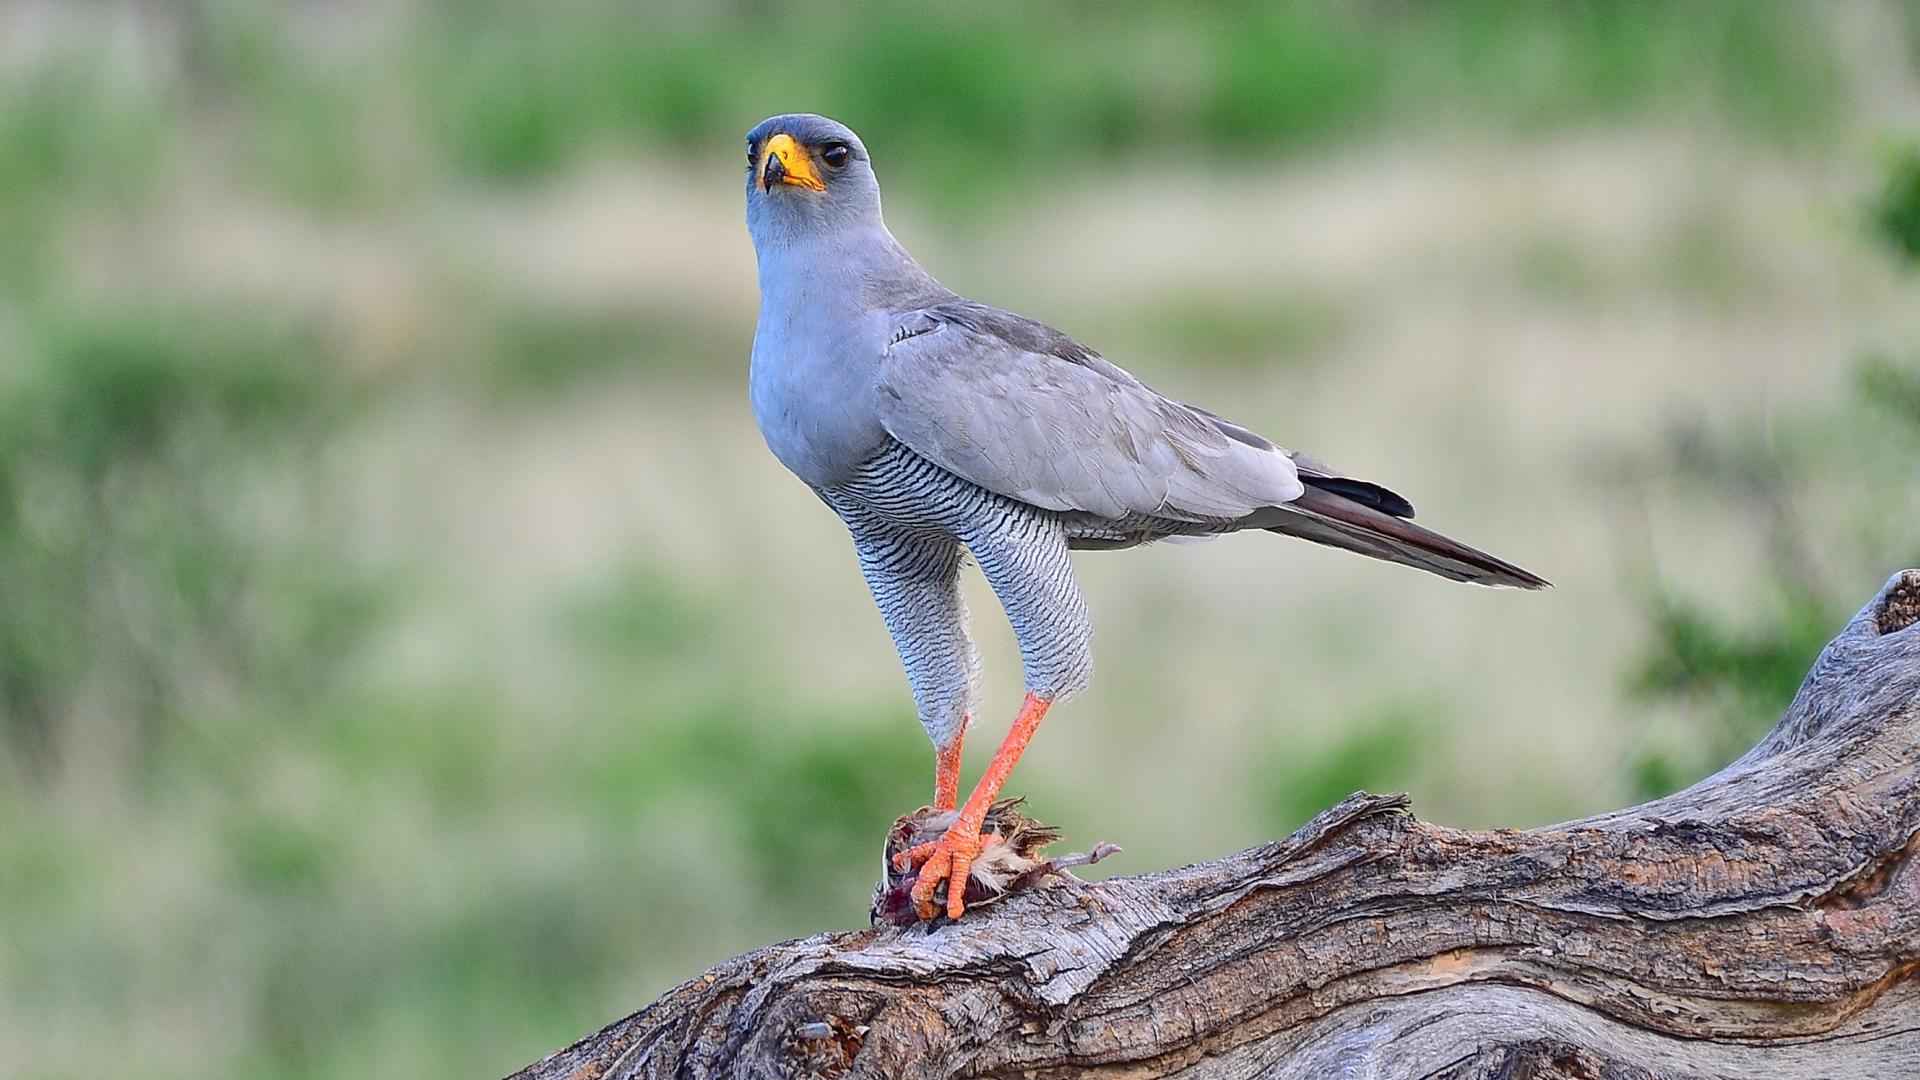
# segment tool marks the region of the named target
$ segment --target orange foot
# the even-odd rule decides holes
[[[979,856],[983,847],[979,826],[962,819],[949,828],[941,838],[897,853],[894,857],[895,868],[902,871],[917,867],[919,872],[910,894],[917,917],[923,921],[935,918],[940,913],[934,897],[941,881],[947,881],[946,915],[950,920],[958,920],[965,910],[964,896],[974,860]]]

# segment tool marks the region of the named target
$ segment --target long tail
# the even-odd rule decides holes
[[[1263,526],[1269,531],[1294,536],[1376,558],[1413,567],[1457,581],[1489,586],[1537,589],[1551,586],[1548,581],[1523,569],[1376,507],[1412,512],[1410,504],[1382,488],[1355,480],[1301,476],[1308,485],[1302,496],[1277,509],[1287,512]]]

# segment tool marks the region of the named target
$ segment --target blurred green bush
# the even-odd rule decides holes
[[[1920,507],[1913,462],[1920,457],[1920,349],[1911,342],[1897,349],[1871,351],[1855,364],[1852,396],[1831,407],[1750,420],[1720,434],[1682,428],[1633,480],[1663,482],[1734,507],[1764,542],[1768,573],[1747,585],[1741,604],[1715,603],[1641,569],[1642,610],[1650,633],[1628,679],[1629,689],[1643,700],[1672,703],[1683,728],[1646,732],[1630,765],[1641,797],[1664,795],[1705,776],[1751,747],[1779,719],[1820,650],[1860,605],[1859,583],[1833,574],[1835,566],[1881,566],[1888,573],[1920,563],[1910,524]],[[1914,258],[1903,224],[1907,198],[1920,213],[1919,157],[1895,159],[1882,192],[1872,204],[1888,248],[1901,258]],[[1731,615],[1727,608],[1749,607],[1759,598],[1759,614]]]
[[[1905,147],[1894,156],[1882,191],[1871,207],[1872,220],[1880,235],[1895,252],[1910,262],[1920,263],[1920,144]]]
[[[1821,649],[1861,604],[1859,582],[1830,575],[1835,564],[1900,568],[1915,564],[1916,552],[1904,525],[1914,507],[1911,476],[1903,471],[1920,449],[1920,411],[1882,391],[1895,385],[1908,395],[1920,387],[1920,366],[1872,362],[1862,366],[1861,385],[1872,400],[1857,400],[1835,414],[1805,418],[1808,425],[1784,441],[1719,443],[1719,465],[1698,469],[1697,449],[1678,452],[1665,461],[1701,497],[1727,500],[1746,510],[1771,554],[1769,572],[1732,599],[1694,596],[1685,586],[1648,577],[1642,584],[1642,606],[1649,633],[1627,683],[1640,698],[1679,706],[1659,716],[1681,726],[1646,730],[1629,765],[1640,797],[1665,795],[1709,774],[1750,748],[1779,719]],[[1815,478],[1837,476],[1856,486],[1845,498],[1811,490]],[[1853,509],[1850,520],[1825,516],[1839,504]],[[1838,464],[1830,454],[1837,445],[1849,451]],[[1759,613],[1733,614],[1731,609],[1751,608],[1757,598]]]
[[[146,762],[163,727],[227,711],[202,694],[208,681],[252,693],[302,693],[326,674],[325,653],[358,614],[335,614],[320,594],[341,579],[302,548],[312,536],[299,522],[276,523],[274,501],[299,496],[281,486],[286,468],[313,450],[333,402],[312,336],[235,311],[75,306],[36,310],[31,333],[15,337],[0,385],[0,602],[0,743],[44,766],[56,757],[50,744],[84,712],[93,721],[127,728],[129,764]]]

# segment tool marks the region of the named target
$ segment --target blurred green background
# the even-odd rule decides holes
[[[743,395],[756,295],[740,204],[742,135],[769,113],[820,110],[854,124],[875,154],[896,233],[953,288],[1058,324],[1159,386],[1410,494],[1427,522],[1554,578],[1547,595],[1492,594],[1268,536],[1081,558],[1103,669],[1094,691],[1058,711],[1013,782],[1076,845],[1120,841],[1119,873],[1213,857],[1284,833],[1354,787],[1412,791],[1420,814],[1462,826],[1532,826],[1677,789],[1732,758],[1770,724],[1819,646],[1891,571],[1920,562],[1920,3],[973,4],[283,2],[17,0],[0,6],[0,1076],[90,1075],[104,1049],[141,1077],[498,1075],[556,1048],[739,949],[862,921],[887,821],[926,799],[931,755],[839,524],[762,449]],[[976,769],[1019,701],[1018,665],[998,609],[971,583],[989,671]]]

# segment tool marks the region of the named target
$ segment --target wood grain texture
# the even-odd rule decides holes
[[[1392,1077],[1679,1078],[1920,1077],[1920,628],[1920,570],[1898,574],[1822,653],[1782,721],[1747,755],[1686,791],[1628,809],[1537,830],[1458,831],[1414,818],[1404,796],[1353,795],[1289,837],[1209,864],[1080,886],[1064,885],[1022,893],[955,925],[826,934],[750,951],[675,989],[644,1009],[516,1074],[519,1080],[741,1077]]]

